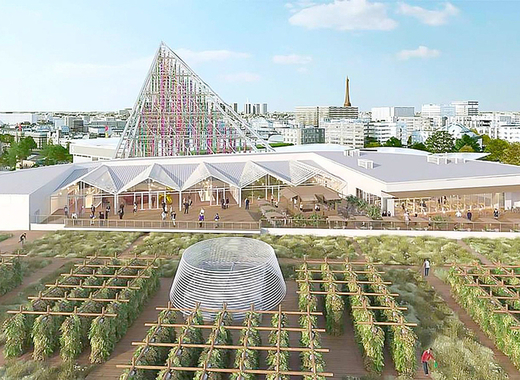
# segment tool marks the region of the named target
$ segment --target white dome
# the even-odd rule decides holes
[[[233,237],[222,237],[203,241],[190,246],[183,253],[170,293],[170,298],[174,306],[180,308],[194,308],[197,302],[204,308],[220,309],[225,302],[228,309],[247,310],[253,303],[256,310],[269,310],[275,308],[284,299],[286,292],[286,285],[273,249],[270,245],[256,239]],[[244,313],[233,313],[233,318],[239,320],[244,318]],[[205,319],[210,320],[214,318],[215,313],[203,313]]]

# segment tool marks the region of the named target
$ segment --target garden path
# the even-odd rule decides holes
[[[20,235],[25,232],[27,235],[27,242],[31,242],[35,240],[40,238],[49,233],[49,231],[10,231],[13,235],[12,237],[1,242],[0,243],[0,252],[5,253],[12,253],[21,248],[21,243],[20,245],[19,239]]]
[[[135,241],[130,244],[131,245],[117,256],[120,258],[132,258],[133,256],[132,252],[135,248],[143,243],[145,238],[150,235],[148,234],[150,233],[145,233],[141,235],[140,235]]]
[[[19,286],[7,293],[0,297],[0,304],[4,304],[19,293],[29,286],[37,282],[44,277],[54,272],[59,268],[71,261],[71,258],[59,258],[53,257],[50,264],[34,272],[30,276],[24,277],[22,282]]]
[[[480,328],[459,304],[455,300],[451,295],[450,289],[450,285],[446,284],[435,275],[430,275],[432,276],[425,277],[428,283],[434,288],[437,293],[446,303],[451,310],[453,310],[465,327],[471,330],[482,344],[492,350],[498,363],[504,368],[511,380],[520,380],[520,374],[508,357],[496,348],[493,342]]]
[[[494,264],[488,258],[481,254],[477,252],[472,248],[467,243],[462,240],[458,239],[457,242],[459,245],[465,249],[470,253],[480,260],[483,264]]]
[[[116,344],[114,351],[107,362],[98,366],[87,376],[87,380],[94,380],[103,379],[118,380],[123,370],[115,366],[121,364],[129,364],[136,347],[131,345],[133,341],[140,341],[144,339],[149,328],[143,325],[147,322],[151,322],[156,321],[159,313],[155,307],[166,306],[169,300],[169,291],[172,280],[171,278],[161,278],[160,287],[155,295],[149,301],[145,306],[143,311],[128,330],[127,334]],[[78,361],[82,364],[88,364],[90,351],[86,350],[80,357]]]

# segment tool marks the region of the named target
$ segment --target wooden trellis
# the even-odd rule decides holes
[[[398,297],[399,294],[390,292],[386,286],[392,282],[384,281],[379,277],[376,281],[364,280],[359,280],[359,274],[374,274],[379,275],[385,273],[374,268],[372,263],[361,261],[351,261],[347,258],[343,260],[331,260],[327,258],[321,259],[309,259],[304,258],[305,269],[297,269],[298,272],[306,272],[307,274],[318,273],[322,273],[321,269],[310,268],[309,265],[321,265],[325,264],[338,266],[339,264],[346,267],[343,269],[335,269],[328,267],[328,273],[354,276],[356,284],[361,285],[385,285],[382,293],[362,291],[361,286],[358,286],[358,292],[353,292],[335,291],[335,294],[342,296],[387,296],[392,298],[391,302],[391,306],[373,306],[368,303],[366,298],[362,298],[362,306],[352,306],[352,309],[375,310],[395,310],[400,312],[396,317],[397,321],[393,322],[388,321],[382,322],[375,320],[372,313],[369,313],[369,320],[365,322],[359,322],[359,324],[364,325],[399,326],[405,326],[414,327],[418,324],[406,322],[401,312],[407,310],[407,307],[398,307],[393,297]],[[319,279],[313,279],[308,275],[303,279],[298,279],[297,283],[306,283],[310,286],[308,293],[315,295],[328,295],[326,291],[313,290],[311,284],[316,283],[320,284],[329,283],[331,280]],[[334,279],[332,282],[334,285],[341,284],[347,284],[351,281]],[[360,267],[363,269],[353,269],[354,266]]]
[[[220,318],[223,318],[224,312],[232,313],[254,313],[262,315],[277,315],[317,316],[322,314],[318,312],[302,311],[284,311],[280,305],[278,310],[264,311],[255,310],[254,306],[246,310],[227,309],[225,304],[219,309],[202,308],[198,305],[191,309],[173,307],[170,302],[167,307],[157,307],[157,311],[168,311],[172,312],[189,313],[184,323],[162,323],[161,319],[154,323],[146,323],[145,326],[152,327],[179,328],[185,331],[189,328],[208,329],[214,331],[218,328],[229,330],[244,330],[255,329],[259,331],[277,331],[279,336],[282,331],[291,332],[307,332],[314,334],[325,330],[312,327],[307,329],[301,328],[282,326],[280,317],[278,326],[259,326],[251,327],[251,314],[246,318],[246,325],[228,325],[217,322],[211,325],[197,324],[192,323],[194,317],[197,312],[220,313]],[[333,377],[333,373],[317,371],[315,362],[313,358],[314,367],[311,371],[293,370],[284,371],[277,368],[273,370],[255,369],[247,369],[243,368],[244,357],[235,368],[222,368],[208,367],[205,362],[201,367],[175,367],[168,359],[164,365],[137,365],[140,356],[132,358],[131,365],[117,365],[117,367],[131,370],[167,370],[195,372],[200,371],[225,373],[229,374],[236,373],[245,373],[261,375],[292,376]],[[314,347],[311,340],[311,347],[281,347],[279,340],[275,346],[264,345],[260,346],[249,345],[247,337],[242,345],[235,345],[215,344],[214,339],[200,344],[183,342],[183,335],[181,334],[176,342],[152,342],[148,335],[142,342],[132,342],[132,345],[144,347],[168,347],[172,349],[190,348],[238,350],[267,351],[311,352],[322,353],[330,352],[325,348],[318,348]]]
[[[516,285],[508,284],[504,282],[504,277],[513,278],[520,278],[520,275],[514,273],[512,268],[520,268],[520,266],[504,265],[500,263],[483,265],[478,263],[472,266],[465,266],[461,265],[457,266],[458,272],[454,275],[471,279],[473,283],[467,284],[464,286],[480,288],[485,295],[480,296],[477,298],[488,299],[497,307],[492,311],[495,313],[509,314],[513,319],[518,320],[517,314],[520,314],[520,310],[511,309],[509,305],[501,300],[510,301],[520,301],[520,283]],[[493,293],[493,288],[502,288],[507,295],[501,296]],[[492,280],[495,284],[487,284],[480,281],[479,277],[486,277]],[[496,269],[505,271],[510,273],[492,273]],[[509,327],[512,329],[520,329],[520,324]],[[471,271],[473,268],[476,272]]]
[[[124,277],[128,280],[127,285],[116,286],[107,284],[107,280],[104,281],[102,285],[85,285],[81,279],[77,285],[60,283],[58,279],[54,284],[45,284],[46,287],[70,289],[75,289],[79,288],[88,289],[111,289],[122,290],[126,289],[139,290],[139,286],[130,285],[133,281],[139,278],[150,278],[144,275],[146,268],[152,268],[154,262],[150,262],[144,269],[138,271],[136,275]],[[47,305],[47,309],[43,311],[25,310],[22,304],[18,310],[10,310],[6,312],[10,314],[45,315],[52,316],[71,316],[73,315],[87,317],[116,317],[118,314],[106,313],[104,306],[101,313],[86,313],[77,311],[78,306],[74,307],[74,311],[70,312],[52,311],[50,305]],[[28,297],[29,300],[36,301],[42,300],[57,301],[93,301],[102,303],[123,302],[129,302],[128,300],[120,299],[118,293],[113,299],[109,298],[101,298],[95,297],[92,292],[88,297],[72,297],[66,292],[64,296],[58,297],[47,296],[41,291],[37,297]],[[117,273],[108,276],[112,278],[123,278]],[[76,276],[76,273],[67,274],[67,278]],[[121,266],[119,270],[127,269],[127,266]],[[95,277],[95,273],[86,277]]]

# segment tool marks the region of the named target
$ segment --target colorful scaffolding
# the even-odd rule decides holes
[[[185,62],[163,43],[161,43],[132,112],[128,120],[117,148],[116,158],[139,157],[154,157],[196,154],[230,153],[247,151],[272,150],[268,143],[264,140],[228,105],[203,81],[188,66]]]

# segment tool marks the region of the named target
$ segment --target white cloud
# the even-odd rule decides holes
[[[460,10],[450,3],[448,2],[444,4],[444,9],[438,10],[430,10],[423,8],[419,6],[412,6],[408,4],[404,3],[400,3],[398,11],[402,14],[416,18],[425,24],[433,26],[437,26],[442,25],[447,23],[449,17],[457,15]]]
[[[309,70],[305,67],[301,67],[297,69],[297,72],[301,74],[306,74],[308,71]]]
[[[288,19],[291,25],[302,26],[310,29],[329,28],[343,31],[348,30],[391,30],[397,27],[398,23],[387,16],[387,5],[379,2],[370,2],[366,0],[335,0],[331,3],[315,5],[311,5],[299,10]]]
[[[309,63],[313,60],[311,56],[305,56],[293,54],[289,54],[291,55],[277,55],[273,56],[273,62],[278,64],[293,65],[304,65]]]
[[[184,60],[190,63],[197,63],[213,61],[222,61],[230,59],[243,59],[251,57],[250,53],[236,52],[228,50],[214,50],[198,51],[198,52],[182,48],[180,48],[174,51]]]
[[[254,73],[246,72],[238,72],[240,73],[227,74],[222,76],[223,79],[228,82],[256,82],[260,80],[260,75]]]
[[[407,60],[413,58],[418,58],[425,59],[438,57],[440,55],[440,51],[435,49],[430,49],[425,46],[420,46],[416,49],[412,50],[403,50],[398,53],[397,54],[398,59],[403,60]]]

